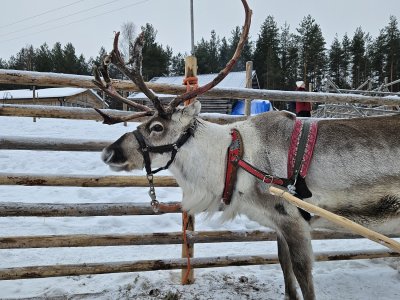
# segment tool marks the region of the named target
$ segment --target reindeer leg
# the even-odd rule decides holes
[[[313,284],[312,272],[313,254],[311,244],[311,239],[309,230],[309,226],[305,220],[298,214],[295,218],[288,216],[282,220],[281,225],[279,228],[279,234],[285,241],[287,245],[293,272],[298,282],[305,300],[314,300],[315,296]],[[285,266],[284,274],[287,273],[290,275],[285,275],[285,286],[291,284],[292,279],[288,270],[288,266],[284,264]],[[281,242],[281,250],[285,250]]]
[[[285,289],[285,300],[298,300],[299,298],[297,294],[296,287],[296,278],[293,271],[290,254],[288,246],[284,237],[279,235],[277,236],[278,250],[278,256],[279,260],[283,273],[284,277]]]

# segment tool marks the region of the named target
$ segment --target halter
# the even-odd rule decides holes
[[[154,211],[158,213],[159,203],[156,197],[155,189],[153,180],[154,176],[152,176],[160,171],[168,169],[174,160],[177,153],[180,148],[188,141],[190,137],[194,135],[196,124],[194,123],[189,127],[185,130],[175,143],[165,145],[157,146],[152,146],[147,144],[141,132],[137,130],[132,132],[138,142],[140,147],[139,150],[143,157],[148,180],[150,189],[149,191],[149,195],[151,199],[151,205]],[[171,157],[165,166],[152,170],[151,166],[150,153],[157,153],[161,154],[167,152],[171,152]]]

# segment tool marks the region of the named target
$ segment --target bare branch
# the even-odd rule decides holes
[[[251,23],[251,18],[252,12],[249,7],[246,0],[241,0],[245,10],[245,20],[240,39],[234,54],[223,70],[221,70],[217,76],[210,82],[202,86],[197,89],[183,94],[178,96],[171,101],[168,106],[167,109],[168,112],[172,112],[179,104],[186,100],[191,99],[203,94],[217,85],[228,75],[234,66],[238,59],[244,46],[247,39]]]

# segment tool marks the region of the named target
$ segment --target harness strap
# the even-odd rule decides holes
[[[239,132],[235,128],[231,132],[232,140],[231,144],[228,149],[227,158],[227,163],[225,175],[225,184],[223,193],[222,200],[226,205],[229,205],[231,200],[232,195],[234,186],[236,182],[237,168],[238,166],[237,161],[242,159],[243,153],[243,149],[242,140]]]
[[[296,193],[296,195],[302,198],[307,198],[313,196],[308,189],[304,179],[307,173],[310,164],[317,135],[317,123],[306,120],[296,119],[293,129],[288,154],[288,178],[279,178],[262,171],[258,169],[242,159],[243,153],[243,145],[239,131],[235,129],[231,130],[232,141],[228,149],[227,158],[227,163],[225,177],[225,182],[222,200],[226,205],[230,204],[236,180],[237,168],[239,167],[259,179],[268,184],[274,184],[288,188],[291,193]]]
[[[189,127],[179,138],[174,144],[163,145],[159,146],[151,146],[147,145],[142,134],[137,130],[133,131],[133,133],[138,142],[140,146],[140,150],[144,159],[145,167],[147,175],[158,173],[159,171],[168,169],[174,160],[176,155],[178,151],[187,141],[190,137],[194,135],[194,127]],[[161,167],[153,171],[151,168],[150,152],[157,153],[161,154],[167,152],[171,152],[171,158],[164,167]]]

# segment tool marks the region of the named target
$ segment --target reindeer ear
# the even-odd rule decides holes
[[[201,109],[201,105],[200,101],[196,100],[194,102],[187,106],[183,108],[182,113],[189,116],[196,116],[200,113]]]

